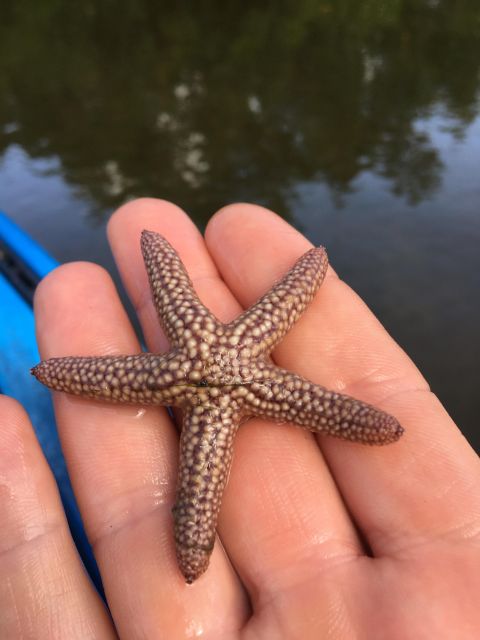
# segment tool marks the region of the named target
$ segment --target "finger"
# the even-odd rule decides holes
[[[208,611],[222,595],[227,616],[238,601],[221,580],[209,582],[204,589],[188,590],[178,571],[174,550],[171,512],[176,462],[177,436],[164,409],[109,405],[58,394],[55,399],[58,424],[66,459],[87,531],[98,562],[110,608],[120,635],[130,638],[156,636],[160,631],[169,637],[182,637],[193,619],[208,630]],[[138,352],[139,346],[109,276],[101,268],[88,264],[71,264],[56,270],[39,287],[35,302],[40,347],[43,357],[73,355],[105,355]],[[212,565],[220,564],[221,553]],[[227,570],[218,568],[220,576]],[[138,250],[135,242],[131,252]]]
[[[293,428],[284,427],[280,439],[276,427],[261,421],[252,421],[240,429],[236,439],[233,465],[219,521],[222,541],[239,573],[249,586],[262,580],[272,571],[289,567],[293,558],[303,556],[307,565],[315,553],[326,561],[343,554],[357,553],[361,547],[351,522],[312,435]],[[110,239],[123,280],[138,312],[148,344],[158,347],[158,324],[151,306],[150,298],[137,292],[147,290],[147,279],[141,258],[128,252],[129,243],[145,228],[162,233],[179,252],[201,300],[221,321],[228,321],[236,317],[241,310],[237,302],[220,279],[199,235],[186,233],[184,223],[161,202],[143,201],[119,212],[110,225]],[[232,523],[228,514],[232,508],[241,509],[243,521]],[[319,540],[318,533],[321,526],[324,533]],[[256,544],[263,536],[263,543]],[[301,490],[302,500],[298,499]]]
[[[282,366],[326,386],[369,402],[394,415],[407,431],[397,444],[381,449],[363,447],[322,438],[322,448],[349,508],[377,553],[390,551],[426,533],[432,535],[455,529],[467,530],[477,509],[473,478],[478,476],[478,460],[435,397],[429,393],[427,384],[412,362],[391,338],[355,293],[336,277],[330,276],[326,280],[309,310],[275,351],[275,359]],[[270,286],[310,245],[303,236],[274,214],[260,207],[234,205],[223,210],[209,223],[206,235],[207,244],[224,279],[244,306],[249,305]]]
[[[0,395],[0,511],[2,518],[0,541],[0,637],[5,638],[33,637],[38,638],[115,638],[116,635],[104,606],[88,578],[73,543],[54,479],[34,434],[27,416],[21,407],[12,399]]]

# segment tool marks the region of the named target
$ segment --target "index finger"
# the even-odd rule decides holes
[[[277,363],[323,385],[374,404],[395,416],[407,431],[398,444],[378,449],[322,438],[322,448],[339,487],[354,518],[366,535],[376,554],[391,551],[419,534],[434,530],[438,533],[462,526],[479,508],[472,478],[478,473],[478,460],[413,363],[387,333],[362,301],[346,284],[331,274],[322,285],[321,295],[316,298],[302,320],[275,350],[274,356]],[[297,257],[311,246],[303,236],[280,218],[268,210],[250,205],[233,205],[222,210],[209,223],[206,233],[206,243],[225,281],[244,307],[250,305],[281,276]]]

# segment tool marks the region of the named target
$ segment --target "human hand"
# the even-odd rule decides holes
[[[174,499],[177,452],[177,432],[164,409],[106,405],[58,394],[55,398],[58,426],[74,489],[101,572],[113,622],[88,581],[74,549],[51,475],[20,407],[3,397],[0,464],[2,529],[0,535],[0,638],[177,638],[201,636],[208,638],[387,638],[476,638],[480,621],[476,600],[480,591],[479,562],[480,466],[477,458],[415,368],[354,293],[331,272],[308,310],[274,352],[276,362],[318,383],[363,399],[396,416],[407,432],[395,446],[373,448],[311,435],[297,427],[254,420],[241,427],[236,439],[233,467],[221,510],[218,530],[223,546],[216,544],[208,571],[193,586],[186,585],[176,565],[170,509]],[[110,241],[125,284],[137,310],[150,351],[166,350],[151,299],[137,240],[143,227],[162,233],[178,250],[204,303],[222,320],[230,320],[271,286],[308,247],[308,242],[285,222],[264,209],[247,205],[229,206],[210,221],[204,241],[189,219],[172,204],[142,199],[120,209],[108,224]],[[140,348],[108,275],[97,266],[81,263],[61,266],[40,285],[35,302],[42,356],[134,353]]]

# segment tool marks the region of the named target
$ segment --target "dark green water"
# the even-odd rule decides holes
[[[0,6],[0,206],[61,261],[88,257],[113,268],[103,232],[110,211],[131,197],[146,195],[172,199],[186,209],[201,228],[220,205],[242,199],[274,208],[314,242],[326,244],[335,267],[364,298],[401,345],[408,351],[472,443],[480,448],[478,399],[480,376],[480,3],[475,0],[317,1],[310,0],[274,3],[114,1],[69,3],[58,0],[3,0]]]

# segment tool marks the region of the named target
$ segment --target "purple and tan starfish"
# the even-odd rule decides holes
[[[161,235],[144,230],[141,237],[141,246],[155,306],[172,349],[166,354],[146,353],[122,356],[53,358],[39,363],[32,371],[38,380],[54,390],[116,403],[165,405],[182,409],[183,415],[176,500],[173,508],[176,550],[179,567],[187,583],[192,583],[206,570],[215,540],[217,518],[232,459],[234,438],[239,425],[250,417],[259,416],[278,422],[293,423],[318,434],[325,434],[365,444],[382,445],[396,441],[404,431],[395,418],[363,402],[327,389],[274,365],[268,356],[306,309],[323,281],[329,263],[325,248],[313,248],[300,258],[282,280],[239,317],[228,324],[221,323],[201,302],[177,253]]]

